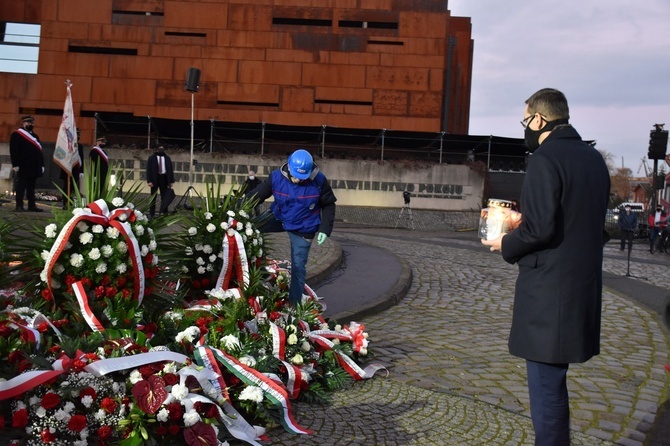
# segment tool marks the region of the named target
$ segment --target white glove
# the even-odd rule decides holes
[[[17,166],[16,166],[12,168],[14,172],[18,172],[19,171],[19,167]]]
[[[43,167],[42,165],[42,173],[44,173],[45,169],[44,165]]]
[[[320,231],[317,235],[317,241],[318,245],[319,245],[323,244],[326,240],[327,239],[327,235],[325,233],[321,232]]]

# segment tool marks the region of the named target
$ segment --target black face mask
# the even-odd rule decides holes
[[[550,132],[555,128],[560,125],[568,124],[568,119],[558,119],[553,121],[547,121],[545,126],[539,130],[534,130],[527,126],[524,133],[525,143],[530,153],[532,153],[540,146],[539,139],[540,135],[545,132]]]
[[[24,127],[26,131],[31,132],[32,132],[32,131],[34,127],[33,125],[27,125]]]

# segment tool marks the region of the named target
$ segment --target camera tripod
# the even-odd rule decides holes
[[[194,193],[198,198],[202,198],[194,187],[191,184],[187,189],[175,207],[175,209],[181,209],[192,210],[193,208],[190,202],[192,199]]]
[[[405,203],[405,204],[401,209],[396,222],[395,228],[397,228],[401,218],[402,218],[406,210],[407,212],[407,218],[408,218],[411,225],[411,229],[414,230],[415,228],[413,216],[411,207],[410,207],[409,203]]]
[[[632,231],[627,234],[626,244],[627,246],[627,270],[625,276],[626,277],[636,278],[644,280],[648,280],[647,279],[646,277],[635,276],[630,274],[630,263],[632,247],[634,238],[633,233]]]

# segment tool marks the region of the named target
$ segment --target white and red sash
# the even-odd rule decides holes
[[[24,129],[23,130],[22,128],[17,130],[18,134],[25,138],[27,140],[37,148],[41,151],[42,151],[42,147],[39,141],[34,136]]]
[[[108,156],[104,150],[98,146],[93,146],[91,150],[94,151],[96,151],[105,161],[107,164],[109,161],[109,160]]]

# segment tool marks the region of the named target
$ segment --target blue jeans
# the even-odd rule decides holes
[[[530,401],[531,417],[535,433],[535,446],[570,446],[570,423],[569,400],[567,388],[567,378],[568,364],[547,364],[526,360],[527,366],[528,384]]]
[[[291,278],[289,292],[289,301],[292,305],[296,305],[302,302],[302,296],[306,279],[306,267],[309,251],[311,247],[312,241],[294,233],[288,232],[290,240],[291,256]]]

